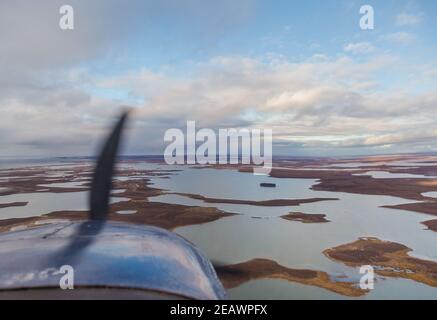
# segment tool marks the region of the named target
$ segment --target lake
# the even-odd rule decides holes
[[[324,271],[339,279],[345,278],[358,282],[361,275],[358,270],[330,260],[322,254],[323,250],[370,236],[403,244],[413,249],[412,256],[437,261],[437,234],[425,229],[420,222],[431,218],[427,215],[406,211],[384,208],[380,206],[415,202],[410,200],[387,196],[353,194],[338,192],[315,191],[310,188],[317,183],[317,179],[284,179],[261,176],[226,169],[196,168],[185,166],[171,166],[146,162],[123,164],[123,168],[158,170],[181,170],[170,174],[168,178],[149,176],[154,187],[165,190],[166,194],[149,198],[150,201],[196,206],[214,207],[237,215],[202,224],[177,228],[175,231],[195,244],[216,264],[224,265],[242,262],[256,258],[265,258],[273,260],[289,268],[304,268]],[[0,219],[34,216],[57,210],[85,210],[87,206],[87,192],[70,192],[66,193],[37,193],[0,196],[0,203],[30,201],[26,207],[0,208]],[[266,298],[289,299],[343,299],[347,297],[316,287],[278,280],[263,279],[251,281],[228,291],[231,299],[261,299]],[[409,280],[377,277],[375,289],[361,299],[376,298],[380,299],[437,298],[437,289]],[[316,198],[338,198],[339,200],[322,201],[294,206],[260,206],[239,204],[209,203],[173,193],[186,193],[216,198],[247,200],[299,199]],[[325,214],[330,222],[309,224],[286,220],[279,217],[293,211]],[[79,183],[73,182],[54,186],[79,187]],[[264,182],[277,184],[275,188],[259,187]],[[126,200],[116,196],[112,202]],[[134,211],[126,210],[121,214],[134,214]],[[42,188],[51,186],[45,183]],[[128,179],[121,176],[120,180]]]

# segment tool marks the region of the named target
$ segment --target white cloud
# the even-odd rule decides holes
[[[125,65],[130,53],[132,37],[140,36],[142,41],[147,37],[150,27],[166,21],[172,21],[175,32],[170,37],[177,36],[181,41],[193,43],[194,51],[216,42],[218,36],[237,27],[251,10],[250,0],[237,1],[225,0],[219,3],[191,0],[182,3],[172,0],[153,1],[131,0],[128,5],[119,0],[101,0],[89,1],[71,0],[67,3],[75,9],[75,30],[63,32],[59,27],[59,8],[66,3],[62,0],[54,0],[31,3],[26,0],[1,0],[0,5],[0,104],[2,111],[0,122],[0,141],[1,155],[83,155],[92,154],[95,143],[126,100],[116,98],[118,93],[104,95],[104,80],[96,78],[86,67],[99,69],[102,65]],[[148,146],[161,142],[159,128],[149,123]],[[142,75],[145,82],[157,84],[148,89],[156,95],[160,94],[155,88],[164,88],[155,74],[149,73],[152,78],[147,80],[147,69]],[[158,50],[171,52],[172,42],[164,38]],[[131,83],[125,94],[135,93],[138,89]],[[197,27],[186,28],[187,19]],[[144,96],[147,92],[142,88],[139,93]],[[156,46],[152,44],[150,49],[156,51]]]
[[[153,71],[146,68],[114,76],[98,77],[86,68],[100,58],[105,59],[114,42],[126,35],[126,25],[116,23],[121,20],[129,22],[135,17],[138,7],[129,5],[119,18],[114,11],[119,11],[116,1],[108,3],[111,12],[98,10],[106,1],[94,6],[79,16],[75,24],[82,27],[69,37],[55,29],[47,30],[47,21],[56,21],[57,10],[51,11],[46,5],[31,12],[25,10],[26,1],[5,1],[0,4],[0,49],[6,58],[0,60],[0,103],[2,110],[0,121],[0,147],[3,155],[84,155],[91,154],[96,143],[126,100],[113,98],[120,93],[137,97],[139,102],[133,115],[132,128],[129,132],[127,153],[158,153],[163,150],[163,133],[167,128],[184,126],[187,120],[196,120],[198,125],[214,128],[240,126],[273,128],[276,143],[288,147],[347,148],[374,147],[406,144],[414,150],[415,145],[425,141],[432,144],[436,129],[437,95],[431,84],[419,94],[413,94],[410,87],[392,88],[378,81],[378,73],[390,74],[402,64],[397,58],[389,55],[376,55],[374,46],[367,42],[348,43],[343,47],[344,51],[354,54],[372,53],[371,57],[340,54],[336,59],[321,54],[293,63],[277,53],[261,57],[221,56],[198,63],[191,62],[186,73],[173,69],[171,65],[161,71]],[[231,8],[215,15],[197,15],[208,21],[206,29],[217,27],[228,13],[241,11],[232,9],[235,2],[229,1]],[[413,35],[404,31],[384,36],[380,39],[407,44],[415,39]],[[430,82],[437,66],[433,63],[419,72],[412,72],[412,78]],[[28,21],[33,27],[31,38],[28,29],[22,27],[21,21]],[[98,15],[114,17],[109,20],[93,18]],[[190,2],[193,9],[200,2]],[[81,62],[85,62],[81,68],[74,67]],[[215,13],[217,4],[209,10]],[[79,10],[81,2],[74,1]],[[167,5],[178,3],[168,0]],[[228,25],[234,25],[236,18]],[[190,34],[190,39],[197,38]]]
[[[375,49],[373,45],[367,42],[360,42],[356,43],[350,43],[344,46],[344,50],[345,52],[349,52],[355,54],[367,54],[373,52]]]
[[[381,71],[390,72],[390,68],[398,65],[397,59],[389,56],[373,56],[365,61],[359,63],[347,57],[319,60],[309,59],[296,64],[285,60],[239,57],[219,57],[197,64],[189,75],[174,75],[164,72],[154,72],[145,69],[113,77],[97,78],[83,70],[72,70],[67,74],[58,74],[57,77],[69,79],[68,83],[46,88],[44,82],[41,88],[20,89],[20,95],[0,96],[3,114],[0,120],[1,136],[0,145],[4,154],[38,152],[44,154],[88,154],[119,108],[120,102],[113,99],[100,98],[94,94],[93,88],[112,91],[128,91],[145,101],[143,105],[138,105],[133,115],[133,127],[128,135],[129,146],[126,150],[130,153],[160,153],[164,147],[162,138],[165,129],[184,126],[187,120],[196,120],[198,127],[220,128],[225,127],[264,127],[273,128],[275,143],[283,147],[304,148],[374,148],[384,145],[419,144],[423,141],[432,141],[437,124],[433,116],[437,111],[437,94],[433,91],[413,95],[408,90],[388,89],[381,91],[374,73]],[[80,89],[79,83],[92,90]]]
[[[197,71],[192,76],[176,78],[162,74],[153,76],[147,73],[130,74],[128,78],[121,78],[114,82],[126,86],[132,83],[141,83],[136,94],[140,94],[143,86],[146,103],[137,112],[138,118],[167,126],[183,127],[186,120],[196,120],[199,126],[218,128],[225,126],[249,126],[274,128],[275,142],[283,146],[348,148],[359,147],[371,148],[391,145],[413,144],[429,140],[434,134],[437,123],[431,115],[437,111],[437,94],[430,92],[419,94],[412,94],[407,90],[392,89],[378,90],[378,83],[374,76],[375,72],[383,70],[390,72],[390,66],[397,66],[397,59],[387,56],[379,56],[360,63],[344,57],[336,59],[316,61],[312,59],[298,63],[291,63],[285,60],[270,62],[260,59],[253,59],[241,57],[220,57],[199,65]],[[145,89],[150,87],[156,88],[152,91]]]
[[[401,26],[409,26],[418,24],[422,22],[423,16],[422,14],[416,14],[418,15],[403,13],[399,14],[398,14],[396,18],[396,25]]]
[[[402,44],[404,45],[409,44],[415,41],[416,37],[414,34],[407,32],[394,32],[396,33],[392,33],[384,35],[379,38],[379,40],[384,41],[388,41],[393,43]]]

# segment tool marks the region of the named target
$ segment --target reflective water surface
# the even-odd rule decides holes
[[[195,168],[187,166],[169,166],[151,163],[131,163],[122,166],[126,168],[156,170],[166,170],[169,175],[164,179],[159,176],[150,176],[153,186],[165,190],[166,194],[150,198],[150,201],[196,206],[214,207],[237,214],[208,223],[177,228],[176,232],[195,244],[216,264],[229,264],[242,262],[256,258],[268,258],[290,268],[304,268],[325,271],[335,277],[347,276],[347,278],[358,282],[360,275],[358,270],[330,260],[321,253],[325,249],[354,241],[359,237],[373,236],[382,239],[401,243],[413,249],[412,255],[437,262],[437,233],[426,230],[420,222],[431,219],[429,215],[406,211],[384,208],[380,206],[414,202],[396,197],[314,191],[311,187],[318,182],[314,179],[280,179],[239,172],[235,170]],[[26,207],[0,208],[0,219],[31,216],[59,210],[85,210],[87,206],[87,192],[70,192],[66,193],[40,193],[0,196],[0,203],[30,201]],[[229,291],[230,298],[277,298],[288,299],[293,298],[306,299],[310,298],[335,299],[345,297],[320,288],[277,280],[264,279],[251,281]],[[437,289],[413,281],[378,277],[375,289],[364,298],[437,298]],[[190,198],[185,194],[193,194],[222,199],[257,200],[325,198],[337,198],[338,200],[321,201],[294,206],[262,206],[239,204],[210,203]],[[281,216],[294,211],[309,213],[323,213],[330,222],[309,224],[285,220]],[[275,183],[276,188],[264,188],[259,185],[264,182]],[[376,177],[394,177],[398,174],[372,173]],[[118,214],[135,214],[134,210],[121,210]],[[113,201],[126,200],[114,197]],[[435,193],[425,195],[436,197]],[[116,178],[126,180],[126,176]],[[67,186],[79,186],[74,183]]]
[[[161,180],[152,178],[154,186],[178,193],[192,193],[218,198],[254,200],[324,198],[338,198],[339,200],[322,201],[294,206],[274,207],[212,203],[208,203],[181,195],[169,194],[154,197],[149,200],[178,204],[214,207],[239,214],[205,224],[177,228],[176,232],[193,242],[205,252],[210,259],[219,264],[229,264],[242,262],[255,258],[268,258],[290,268],[306,268],[325,271],[335,276],[345,276],[358,282],[360,277],[359,270],[331,261],[321,253],[325,249],[354,241],[359,237],[370,236],[401,243],[413,249],[411,255],[430,260],[437,260],[436,233],[425,230],[420,222],[426,220],[429,216],[417,213],[385,208],[380,206],[415,202],[397,197],[353,194],[334,192],[323,192],[311,190],[311,186],[318,181],[310,179],[283,179],[255,176],[251,174],[228,170],[202,169],[188,168],[169,179]],[[280,280],[256,280],[229,291],[232,298],[338,298],[342,296],[319,288],[290,283]],[[366,298],[407,298],[415,295],[426,298],[437,297],[437,289],[408,280],[380,278],[377,286]],[[323,213],[330,222],[311,224],[285,220],[279,217],[293,211],[308,213]],[[277,188],[261,188],[259,182],[276,182]]]

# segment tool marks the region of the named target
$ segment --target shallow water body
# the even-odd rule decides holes
[[[210,203],[175,194],[167,194],[151,198],[150,201],[211,207],[239,214],[204,224],[177,228],[175,231],[196,244],[212,260],[220,264],[233,264],[256,258],[265,258],[274,260],[283,265],[292,268],[304,268],[325,271],[335,276],[346,276],[359,282],[359,270],[331,261],[322,254],[323,250],[370,236],[403,244],[413,249],[412,255],[420,258],[437,261],[436,233],[425,230],[420,222],[426,220],[430,216],[418,213],[386,208],[380,206],[414,202],[413,201],[395,197],[317,191],[311,190],[311,186],[318,181],[311,179],[283,179],[257,176],[232,170],[198,169],[189,168],[165,180],[152,179],[155,187],[162,188],[174,193],[192,193],[214,198],[255,200],[325,198],[338,198],[339,200],[323,201],[292,206],[277,207],[216,203]],[[231,290],[230,298],[275,297],[276,292],[279,298],[345,298],[339,295],[319,288],[290,283],[280,280],[255,280]],[[437,289],[408,280],[392,279],[382,281],[381,277],[376,289],[364,298],[407,298],[412,296],[411,290],[421,297],[430,298],[430,293],[434,292],[437,299]],[[283,220],[280,216],[295,211],[307,213],[323,213],[330,222],[326,223],[305,224],[300,222]],[[259,186],[260,182],[276,183],[277,188],[263,188]]]
[[[317,179],[283,179],[260,176],[226,169],[196,168],[147,163],[126,164],[133,169],[160,170],[183,170],[178,172],[172,172],[168,179],[155,176],[149,176],[154,187],[167,190],[168,194],[150,198],[151,201],[197,206],[213,207],[237,214],[208,223],[178,228],[174,231],[196,244],[214,263],[223,264],[237,263],[256,258],[268,258],[290,268],[305,268],[327,272],[335,277],[343,276],[358,281],[360,275],[358,270],[330,260],[322,254],[323,250],[369,236],[401,243],[413,249],[412,255],[437,262],[437,233],[426,230],[420,222],[431,219],[429,215],[386,208],[380,206],[414,202],[402,198],[383,196],[352,194],[337,192],[314,191],[310,188],[316,183]],[[30,201],[26,207],[0,208],[0,219],[33,216],[60,210],[87,210],[88,192],[69,192],[65,193],[36,193],[0,196],[0,203]],[[317,287],[277,280],[264,279],[251,281],[229,291],[229,297],[237,299],[249,298],[308,299],[341,299],[348,298]],[[409,280],[377,277],[375,289],[362,299],[375,298],[437,298],[437,289]],[[245,200],[301,199],[316,198],[338,198],[338,200],[323,201],[293,206],[271,207],[239,204],[211,203],[171,193],[195,194],[215,198]],[[307,213],[323,213],[330,222],[310,224],[284,220],[280,216],[297,211]],[[276,183],[276,188],[262,188],[259,183]],[[123,211],[119,214],[134,214],[134,211]],[[123,198],[113,198],[113,202],[127,200]],[[80,183],[71,183],[70,188]]]

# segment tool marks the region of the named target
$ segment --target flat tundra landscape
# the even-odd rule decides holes
[[[250,165],[167,165],[158,158],[144,157],[125,157],[120,161],[114,178],[109,220],[142,225],[152,225],[174,231],[197,245],[211,260],[231,299],[259,298],[298,299],[416,298],[437,299],[437,155],[393,155],[352,158],[276,158],[269,176],[254,175]],[[0,232],[13,232],[55,222],[86,219],[87,198],[93,164],[84,160],[63,158],[19,165],[4,164],[0,170]],[[374,289],[360,288],[360,266],[371,265],[375,271]]]

